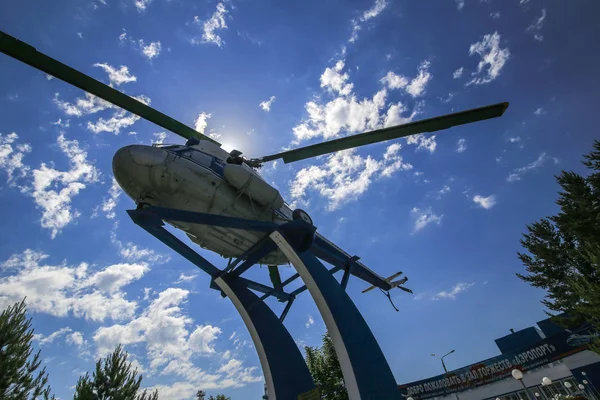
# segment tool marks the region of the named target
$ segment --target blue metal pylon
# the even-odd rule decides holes
[[[331,337],[341,366],[345,384],[350,400],[398,400],[400,396],[395,379],[387,362],[374,336],[360,313],[348,295],[345,291],[345,285],[340,285],[333,276],[315,256],[311,251],[303,251],[290,244],[290,240],[284,229],[269,234],[270,236],[295,267],[317,305]],[[346,271],[350,271],[350,265]]]
[[[302,394],[313,390],[315,386],[306,364],[295,342],[281,321],[265,303],[249,289],[269,293],[281,301],[287,301],[290,305],[294,297],[280,290],[247,280],[234,273],[224,273],[165,229],[162,219],[177,220],[195,219],[197,223],[207,223],[202,217],[210,219],[215,225],[232,224],[239,226],[240,220],[236,218],[213,220],[210,215],[155,207],[150,207],[146,210],[142,209],[128,211],[131,218],[137,224],[211,276],[212,280],[211,287],[217,286],[233,303],[250,333],[259,357],[265,378],[269,400],[296,400]],[[268,224],[252,226],[258,230],[268,231],[274,226]]]

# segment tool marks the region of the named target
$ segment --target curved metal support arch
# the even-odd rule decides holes
[[[309,251],[297,252],[282,233],[275,231],[270,236],[295,267],[298,273],[303,280],[318,308],[330,334],[339,360],[350,400],[395,400],[400,399],[400,394],[397,388],[397,384],[389,366],[375,338],[362,316],[344,289],[329,272],[321,262]]]

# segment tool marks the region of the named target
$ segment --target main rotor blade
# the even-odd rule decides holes
[[[198,132],[192,128],[150,107],[135,99],[76,70],[38,51],[32,46],[0,31],[0,52],[75,86],[91,94],[103,99],[185,138],[196,137],[219,144],[216,141]]]
[[[447,129],[456,126],[502,116],[510,103],[506,102],[445,115],[372,131],[324,142],[279,153],[256,159],[260,163],[283,158],[284,164],[352,148],[407,136]]]

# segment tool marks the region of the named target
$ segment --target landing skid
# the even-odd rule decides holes
[[[355,400],[361,399],[396,400],[401,398],[395,379],[379,346],[365,321],[345,290],[350,274],[355,274],[357,257],[340,258],[338,250],[328,247],[315,238],[315,226],[299,219],[280,225],[270,222],[257,221],[150,206],[127,211],[134,222],[212,277],[210,288],[221,291],[222,297],[229,297],[240,314],[249,331],[259,356],[266,382],[269,400],[284,399],[313,398],[315,386],[301,353],[283,323],[297,295],[308,289],[316,303],[334,343],[350,399]],[[264,232],[265,236],[222,271],[164,228],[164,220],[193,223]],[[276,247],[285,254],[298,272],[274,288],[240,276]],[[278,318],[263,300],[271,296],[287,304]],[[300,276],[306,285],[288,294],[283,288]],[[336,265],[329,270],[318,260],[315,254]],[[345,270],[342,280],[339,284],[333,274],[341,269]],[[253,291],[263,293],[260,298]]]

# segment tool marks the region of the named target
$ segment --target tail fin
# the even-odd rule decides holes
[[[401,271],[392,275],[385,279],[386,282],[390,282],[394,279],[402,274],[402,272]],[[362,291],[362,293],[365,293],[370,291],[376,288],[376,287],[377,286],[373,285]],[[405,283],[408,278],[405,277],[403,280],[405,281],[401,283],[399,284]],[[393,286],[394,283],[392,283],[392,288],[397,286]],[[399,282],[402,281],[401,279]]]

